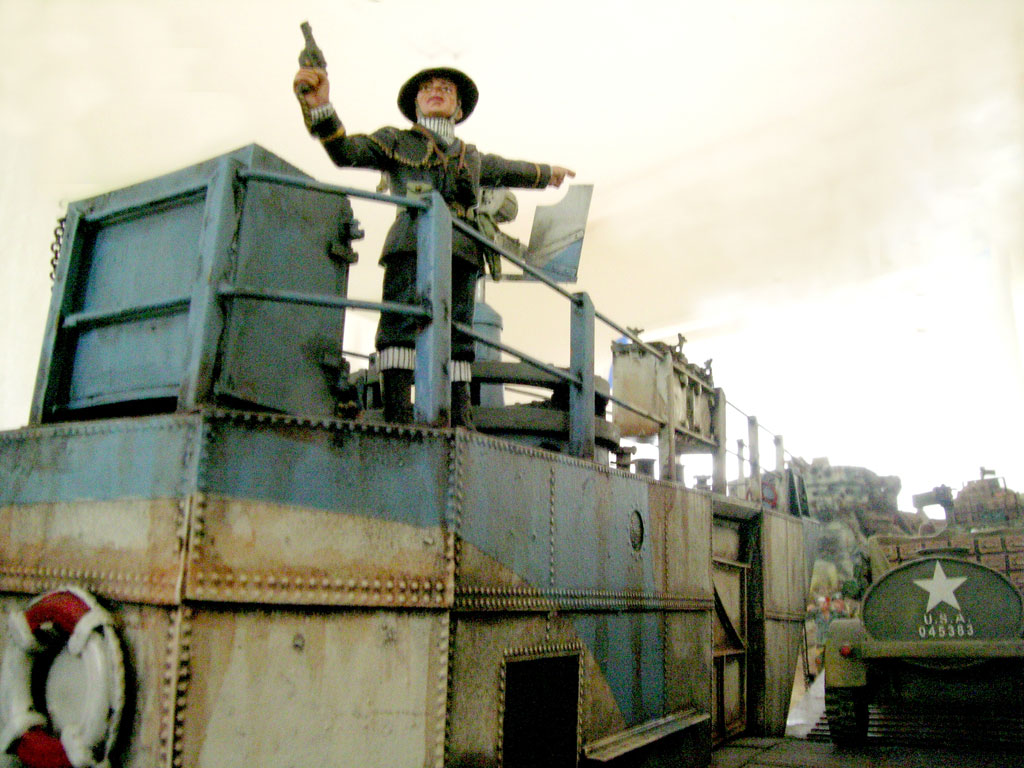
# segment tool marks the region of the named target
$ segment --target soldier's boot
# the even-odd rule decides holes
[[[471,391],[470,382],[466,381],[452,382],[451,391],[451,420],[453,428],[459,426],[469,429],[473,429],[473,424],[471,402]]]
[[[408,424],[413,421],[413,410],[411,397],[414,378],[414,371],[406,369],[395,368],[381,371],[382,396],[384,409],[384,420],[391,423]]]

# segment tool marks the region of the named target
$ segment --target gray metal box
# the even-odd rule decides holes
[[[349,265],[355,258],[349,243],[357,228],[347,198],[317,187],[312,179],[259,146],[250,146],[170,174],[69,206],[30,418],[31,424],[97,416],[190,410],[214,403],[306,414],[331,414],[335,402],[330,388],[342,359],[343,309],[274,300],[244,299],[227,295],[232,289],[270,294],[345,297]],[[309,187],[246,177],[247,172],[269,172],[309,180]]]

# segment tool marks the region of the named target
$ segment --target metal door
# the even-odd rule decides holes
[[[714,587],[713,657],[714,661],[713,686],[713,739],[720,741],[743,732],[747,724],[746,708],[747,674],[747,598],[749,563],[743,562],[740,529],[726,521],[716,520],[712,530],[713,546],[712,575]]]

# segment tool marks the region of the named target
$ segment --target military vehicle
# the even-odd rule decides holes
[[[543,405],[477,405],[475,431],[449,428],[448,275],[452,226],[479,235],[451,216],[437,193],[401,198],[322,184],[260,147],[251,146],[173,173],[70,205],[59,247],[52,301],[28,427],[0,434],[0,603],[8,617],[0,676],[0,766],[527,766],[708,764],[712,742],[738,733],[782,734],[799,646],[805,584],[801,522],[785,511],[725,496],[724,394],[703,378],[617,324],[662,378],[650,382],[699,396],[699,426],[675,401],[647,416],[664,433],[663,464],[670,468],[683,450],[714,454],[715,482],[709,491],[635,474],[603,407],[631,408],[594,376],[594,322],[605,322],[588,299],[537,273],[572,309],[569,366],[548,365],[479,332],[477,339],[525,362],[480,361],[473,375],[487,386],[529,383],[552,392]],[[416,351],[415,424],[384,424],[375,412],[373,368],[351,371],[343,344],[346,311],[378,311],[386,305],[347,296],[358,228],[349,200],[355,198],[418,210],[420,305],[386,307],[422,318]]]
[[[948,526],[932,536],[877,536],[868,543],[873,576],[859,617],[832,622],[825,650],[826,706],[830,735],[837,744],[862,743],[869,733],[869,704],[882,701],[954,712],[987,707],[1016,717],[1018,731],[1024,724],[1024,571],[1024,523],[1019,496],[990,477],[968,484],[953,500],[950,490],[944,486],[914,498],[920,503],[938,503],[948,510]]]

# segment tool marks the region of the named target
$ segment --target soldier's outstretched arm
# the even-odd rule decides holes
[[[574,177],[576,173],[566,167],[535,163],[527,161],[510,160],[494,154],[482,154],[481,159],[481,167],[480,182],[482,186],[542,189],[548,186],[560,186],[567,176]]]

